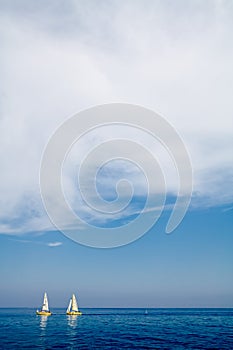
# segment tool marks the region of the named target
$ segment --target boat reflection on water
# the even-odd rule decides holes
[[[76,328],[77,324],[77,322],[78,316],[76,315],[68,315],[67,318],[68,325],[72,328]]]
[[[46,327],[47,325],[47,322],[48,316],[41,316],[40,319],[40,327],[43,331]]]
[[[47,348],[46,345],[47,332],[46,328],[47,324],[48,316],[43,316],[45,315],[41,316],[40,317],[40,321],[39,325],[40,329],[40,336],[38,338],[39,346],[41,349],[45,349]]]

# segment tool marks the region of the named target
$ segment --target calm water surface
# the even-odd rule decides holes
[[[81,317],[65,316],[65,309],[53,309],[53,315],[47,318],[35,315],[35,309],[18,309],[0,309],[0,349],[228,349],[233,349],[233,309],[148,309],[147,315],[144,309],[82,309],[83,313]]]

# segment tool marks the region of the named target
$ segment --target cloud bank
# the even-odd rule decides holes
[[[180,0],[175,2],[167,1],[146,2],[142,1],[50,1],[36,2],[27,1],[7,1],[0,4],[1,61],[0,122],[1,137],[0,142],[1,177],[0,182],[0,232],[12,234],[51,230],[52,226],[43,208],[39,191],[39,172],[41,156],[49,138],[61,123],[76,112],[94,105],[112,102],[124,102],[142,105],[161,113],[176,129],[184,140],[192,159],[194,174],[194,185],[193,206],[203,207],[228,204],[232,202],[232,154],[233,72],[232,68],[233,56],[232,36],[233,30],[233,6],[231,1],[203,1],[188,2]],[[78,196],[72,172],[88,148],[109,138],[124,134],[152,148],[160,160],[165,172],[169,191],[173,195],[178,187],[174,167],[166,154],[159,145],[153,145],[151,139],[133,130],[121,130],[107,129],[93,132],[72,151],[64,173],[67,195],[71,201]],[[143,195],[145,185],[140,176],[129,164],[123,164],[116,171],[129,174],[137,185],[138,195]],[[109,185],[100,192],[105,195],[114,184],[103,171],[99,181]],[[80,200],[77,210],[88,217],[90,213]],[[139,210],[134,204],[123,216],[132,215]]]

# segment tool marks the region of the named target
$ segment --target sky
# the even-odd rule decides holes
[[[233,256],[232,252],[233,234],[232,138],[233,34],[233,6],[231,1],[132,1],[43,1],[39,2],[0,0],[0,73],[1,77],[0,100],[0,242],[0,279],[0,306],[23,306],[38,307],[44,291],[48,292],[51,306],[65,306],[72,292],[76,293],[81,307],[233,307]],[[47,143],[58,127],[74,114],[94,106],[113,102],[135,104],[157,112],[169,122],[181,137],[189,153],[193,170],[193,192],[189,210],[180,225],[169,235],[164,233],[178,190],[177,172],[169,154],[160,143],[147,134],[126,126],[108,126],[93,130],[83,137],[72,147],[63,165],[63,183],[66,197],[81,218],[101,227],[109,228],[122,225],[135,219],[146,201],[146,178],[137,166],[127,161],[114,161],[99,169],[94,161],[92,167],[98,169],[97,188],[104,200],[113,200],[117,197],[116,184],[121,178],[128,179],[134,188],[134,195],[126,209],[112,215],[95,214],[83,201],[77,186],[77,170],[90,149],[107,141],[120,138],[126,138],[145,146],[158,158],[166,180],[167,198],[162,215],[150,230],[137,241],[122,247],[110,249],[96,249],[80,245],[70,240],[55,228],[49,219],[41,199],[39,180],[41,159]],[[91,172],[85,172],[87,198],[94,199],[88,183]],[[151,216],[157,216],[156,206],[147,208]],[[149,190],[156,196],[156,185]]]

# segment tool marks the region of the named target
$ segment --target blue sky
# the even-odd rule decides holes
[[[233,307],[233,297],[232,210],[233,206],[232,165],[233,62],[232,29],[233,6],[231,1],[156,1],[152,2],[136,1],[41,1],[37,3],[26,0],[18,1],[0,1],[1,64],[0,125],[0,242],[0,306],[39,306],[44,289],[48,292],[52,306],[64,306],[72,291],[77,292],[80,306],[87,307],[136,307],[195,307],[199,306]],[[167,151],[149,135],[125,126],[116,128],[110,127],[94,130],[80,140],[71,150],[64,163],[63,180],[66,197],[82,218],[108,228],[130,221],[138,215],[146,199],[146,181],[139,169],[130,163],[112,162],[98,171],[97,188],[104,199],[112,199],[116,194],[116,183],[122,176],[130,181],[136,191],[128,208],[117,215],[95,215],[83,202],[77,187],[77,171],[83,158],[91,148],[113,139],[126,138],[144,145],[158,158],[166,180],[168,197],[162,216],[147,234],[129,245],[113,249],[95,249],[74,243],[53,227],[43,206],[40,194],[39,179],[41,157],[48,141],[56,129],[73,114],[92,106],[113,102],[122,102],[140,105],[160,113],[177,131],[187,147],[193,167],[193,194],[190,208],[180,226],[169,236],[164,233],[177,194],[178,184],[176,169]],[[93,193],[88,190],[88,176],[87,172],[87,198],[92,198]],[[151,207],[148,212],[156,216],[156,209]],[[152,185],[151,193],[157,193]]]
[[[232,271],[233,265],[232,247],[233,239],[231,230],[232,222],[232,211],[225,211],[220,207],[208,210],[189,212],[178,229],[169,235],[164,234],[167,217],[166,213],[161,217],[159,223],[148,233],[136,242],[123,247],[108,249],[97,249],[85,247],[71,241],[60,233],[54,232],[42,236],[34,237],[28,236],[18,239],[14,237],[1,236],[1,278],[4,282],[1,286],[1,306],[23,306],[36,307],[41,300],[41,296],[44,290],[48,292],[50,299],[51,307],[64,307],[70,295],[75,290],[79,299],[80,307],[233,307],[232,295],[233,287]],[[56,247],[48,247],[50,241],[63,243]]]

